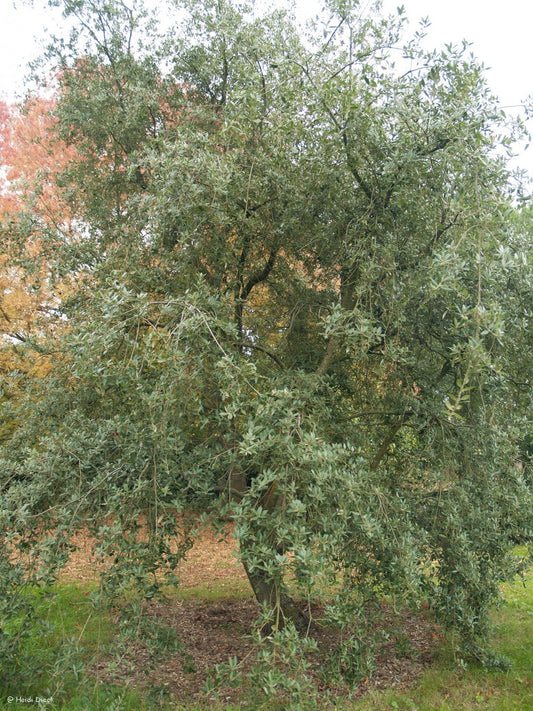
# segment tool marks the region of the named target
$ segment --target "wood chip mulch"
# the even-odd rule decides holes
[[[155,691],[167,698],[183,703],[196,701],[209,703],[214,697],[203,690],[206,680],[213,675],[214,666],[236,657],[243,672],[249,670],[254,658],[254,645],[250,637],[257,614],[257,606],[251,594],[246,592],[246,576],[236,560],[234,539],[230,536],[222,542],[212,531],[205,531],[179,568],[181,586],[190,592],[203,585],[204,596],[211,582],[216,581],[217,599],[214,603],[188,593],[183,599],[147,603],[145,613],[159,625],[166,625],[175,630],[184,650],[157,658],[141,638],[133,641],[117,660],[110,657],[94,662],[89,672],[103,682]],[[433,659],[441,637],[440,629],[424,615],[398,612],[383,608],[375,625],[379,630],[387,631],[373,661],[374,670],[370,678],[360,679],[351,693],[361,697],[371,689],[406,688],[414,684]],[[320,623],[321,609],[312,609],[313,624],[310,633],[317,642],[318,651],[309,655],[310,673],[320,693],[344,696],[350,692],[345,685],[325,686],[320,673],[324,664],[332,658],[340,640],[338,631]],[[77,542],[78,547],[64,573],[65,579],[79,582],[92,580],[98,572],[90,552],[91,542],[80,536]],[[223,688],[219,690],[221,702],[247,704],[239,689]],[[226,585],[228,590],[227,598],[220,599],[220,591]]]
[[[192,600],[148,604],[145,612],[155,620],[166,623],[174,629],[185,648],[185,653],[180,652],[163,659],[154,658],[141,641],[135,642],[114,666],[103,660],[93,668],[93,674],[103,681],[122,685],[125,679],[130,687],[157,690],[173,700],[183,703],[194,701],[207,702],[216,698],[204,690],[205,681],[212,676],[215,665],[228,662],[229,658],[236,657],[244,674],[249,670],[254,658],[254,646],[250,636],[258,612],[255,602],[252,598],[211,603]],[[393,629],[390,637],[379,649],[373,663],[374,671],[370,678],[364,677],[351,691],[341,682],[332,685],[324,683],[320,673],[324,664],[332,657],[339,642],[338,630],[315,623],[310,631],[318,645],[318,651],[307,656],[311,663],[310,674],[319,692],[336,696],[362,696],[372,689],[408,688],[416,683],[425,668],[432,662],[440,637],[439,628],[423,617],[416,617],[404,612],[398,615],[385,614],[385,619],[380,621],[380,627]],[[240,689],[219,688],[220,699],[226,703],[242,701]],[[401,646],[397,636],[401,628]],[[314,610],[318,618],[320,610]]]

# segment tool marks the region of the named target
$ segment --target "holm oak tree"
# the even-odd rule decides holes
[[[531,491],[517,462],[531,407],[531,262],[526,229],[514,217],[513,177],[506,166],[507,119],[485,82],[482,66],[462,46],[426,53],[415,39],[402,44],[403,17],[362,12],[357,1],[328,0],[316,21],[304,31],[284,9],[259,16],[229,0],[169,3],[177,22],[165,36],[136,4],[98,0],[54,0],[71,20],[73,36],[49,50],[58,84],[53,129],[72,153],[54,185],[75,234],[48,223],[39,238],[51,248],[51,267],[72,286],[60,299],[62,330],[49,344],[56,355],[52,372],[27,384],[27,397],[1,459],[6,547],[31,546],[41,564],[61,566],[74,530],[89,527],[107,564],[101,584],[118,595],[133,584],[151,596],[190,547],[200,519],[233,520],[245,571],[274,631],[290,622],[304,634],[310,625],[303,604],[327,593],[326,616],[339,625],[363,623],[370,604],[391,593],[417,604],[425,600],[470,652],[481,656],[489,606],[498,599],[500,582],[516,573],[513,542],[531,536]]]

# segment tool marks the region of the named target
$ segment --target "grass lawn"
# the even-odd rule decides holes
[[[494,625],[493,644],[496,650],[508,656],[514,666],[508,671],[490,671],[480,668],[463,669],[451,655],[449,646],[443,643],[436,662],[431,669],[427,670],[417,685],[407,692],[370,693],[367,698],[345,707],[351,711],[462,711],[482,710],[487,711],[533,711],[533,571],[530,570],[524,584],[518,581],[505,587],[505,604],[493,614]]]

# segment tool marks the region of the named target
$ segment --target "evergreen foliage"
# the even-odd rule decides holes
[[[53,130],[74,152],[53,185],[69,210],[68,225],[50,224],[29,199],[22,219],[1,225],[11,243],[38,244],[50,288],[66,283],[41,343],[51,362],[46,374],[21,374],[16,398],[7,399],[1,463],[1,602],[5,616],[18,620],[0,630],[1,674],[12,674],[26,612],[16,592],[24,585],[48,586],[67,558],[72,533],[86,527],[95,534],[103,564],[102,590],[119,598],[134,588],[151,597],[173,574],[203,518],[234,519],[243,563],[272,632],[289,622],[305,634],[308,619],[292,598],[314,601],[327,588],[331,623],[365,630],[368,606],[387,593],[418,605],[427,600],[440,619],[457,631],[464,650],[486,661],[487,610],[499,599],[499,584],[519,571],[511,547],[532,537],[531,486],[521,452],[531,428],[532,363],[530,218],[513,203],[515,179],[505,165],[511,127],[485,83],[482,66],[461,46],[425,53],[415,38],[402,46],[403,17],[364,13],[356,1],[331,0],[305,34],[286,10],[260,15],[229,0],[176,1],[176,27],[164,37],[145,13],[108,0],[54,0],[73,21],[73,37],[50,48],[58,83]]]

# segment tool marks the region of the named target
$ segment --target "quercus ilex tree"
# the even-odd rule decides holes
[[[389,592],[419,604],[427,600],[440,619],[456,630],[466,649],[481,656],[489,606],[498,598],[499,583],[516,572],[512,541],[529,535],[531,492],[515,464],[531,401],[530,313],[525,298],[532,278],[525,234],[513,226],[512,181],[500,150],[507,120],[486,86],[480,65],[462,47],[426,54],[414,41],[401,45],[402,14],[389,18],[362,12],[357,2],[329,2],[304,40],[290,14],[280,10],[260,17],[228,1],[172,4],[178,24],[168,39],[160,39],[147,18],[120,2],[57,0],[76,27],[70,42],[52,50],[59,81],[53,114],[58,136],[72,152],[53,187],[76,235],[48,223],[42,242],[56,245],[56,271],[76,284],[60,313],[69,326],[53,343],[61,365],[35,384],[1,464],[10,501],[26,501],[16,525],[22,541],[26,514],[55,536],[58,566],[72,531],[87,527],[94,533],[102,558],[113,563],[102,576],[102,586],[118,595],[134,584],[151,596],[193,541],[200,511],[214,520],[232,518],[246,572],[272,631],[291,623],[303,634],[310,630],[304,604],[328,590],[326,615],[337,625],[363,625],[369,606]],[[7,513],[6,530],[15,525]]]

